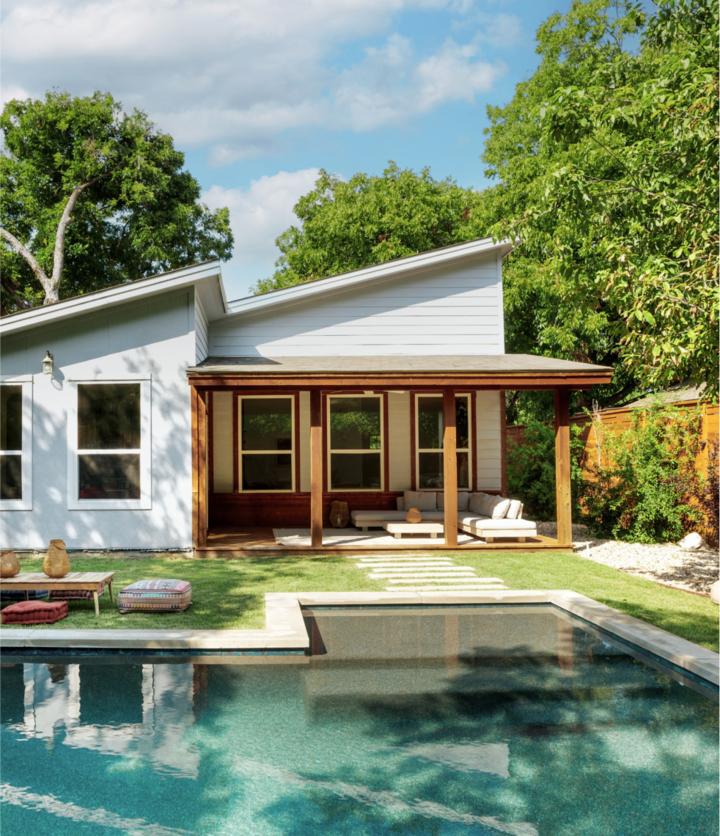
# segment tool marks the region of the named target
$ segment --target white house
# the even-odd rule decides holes
[[[346,501],[351,508],[392,508],[404,490],[456,489],[499,493],[504,490],[504,390],[509,389],[555,389],[558,414],[559,481],[569,493],[569,458],[566,440],[568,391],[610,381],[611,370],[604,367],[504,353],[502,259],[512,246],[482,239],[227,304],[218,261],[197,265],[5,317],[0,320],[1,469],[0,514],[3,548],[45,549],[50,539],[62,538],[71,549],[244,549],[279,526],[311,527],[316,548],[333,500]],[[561,532],[569,525],[569,503],[561,502]],[[450,524],[444,543],[452,547],[454,535]]]

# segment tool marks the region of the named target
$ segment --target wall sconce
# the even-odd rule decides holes
[[[42,361],[43,373],[52,377],[53,373],[54,359],[52,354],[47,349],[45,358]]]

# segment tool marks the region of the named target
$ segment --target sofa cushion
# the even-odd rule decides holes
[[[494,519],[504,519],[510,506],[510,500],[502,497],[497,497],[491,506],[490,516]]]
[[[518,500],[510,500],[510,505],[505,515],[507,519],[516,519],[520,518],[521,513],[522,509],[522,503]]]
[[[470,492],[458,491],[457,496],[457,500],[458,504],[457,509],[459,511],[467,511],[471,495]],[[444,510],[444,492],[439,492],[437,495],[438,510]]]
[[[469,511],[475,514],[480,514],[481,512],[480,508],[484,498],[487,495],[481,492],[475,492],[477,493],[472,493],[469,501],[468,508]]]
[[[523,519],[510,520],[506,519],[483,519],[472,526],[479,531],[489,532],[494,530],[499,532],[504,530],[536,532],[536,526],[535,522]]]
[[[421,512],[423,522],[434,522],[443,521],[445,515],[444,511],[437,510],[433,511]]]
[[[398,496],[400,497],[396,497],[396,507],[398,511],[403,511],[405,510],[404,501],[404,497],[402,496]]]
[[[416,508],[420,511],[433,511],[437,510],[437,493],[433,491],[404,491],[404,505],[405,509]]]
[[[488,519],[487,517],[482,517],[469,511],[467,512],[462,512],[458,514],[458,525],[472,526],[478,523]]]
[[[498,498],[497,496],[490,494],[483,494],[483,497],[479,505],[479,513],[488,517],[492,515],[492,511]]]

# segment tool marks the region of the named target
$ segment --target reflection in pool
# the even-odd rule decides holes
[[[96,657],[69,664],[69,659],[2,657],[2,792],[4,832],[32,834],[122,833],[173,836],[180,834],[434,834],[512,834],[516,836],[627,836],[718,833],[717,702],[706,688],[632,658],[621,645],[548,606],[472,608],[317,610],[307,614],[313,657],[286,657],[277,664],[242,664],[230,657],[207,659],[208,664],[160,663],[137,657]]]

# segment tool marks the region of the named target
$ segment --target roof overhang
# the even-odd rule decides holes
[[[373,389],[436,389],[441,388],[535,390],[560,388],[586,389],[595,385],[611,383],[613,368],[531,355],[492,355],[436,356],[414,356],[287,357],[277,358],[253,357],[210,358],[187,370],[190,384],[202,388],[210,387],[249,388],[256,390],[274,390],[301,386],[308,389],[364,390]]]
[[[337,275],[314,280],[290,287],[231,301],[229,305],[231,315],[253,314],[262,310],[306,301],[318,295],[351,288],[364,283],[399,277],[404,274],[431,269],[473,258],[479,255],[495,253],[502,258],[514,249],[515,244],[507,240],[495,242],[490,237],[461,244],[449,246],[402,258],[395,259],[385,263]]]
[[[126,303],[141,300],[173,290],[194,285],[209,319],[218,319],[227,312],[227,306],[219,261],[215,260],[150,277],[64,300],[54,304],[12,314],[0,319],[0,332],[3,336],[32,327],[43,325],[59,320]]]

